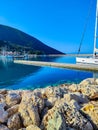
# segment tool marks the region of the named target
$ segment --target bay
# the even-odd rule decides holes
[[[11,63],[9,64],[5,63],[5,64],[0,62],[0,88],[11,89],[29,89],[42,88],[48,86],[55,86],[59,84],[65,83],[67,84],[76,83],[80,83],[83,79],[95,77],[98,75],[98,73],[87,71],[81,71],[77,70],[65,69],[50,67],[45,67],[33,66],[23,65]],[[55,62],[66,63],[71,63],[76,64],[75,57],[67,56],[63,56],[65,57],[34,57],[28,60],[41,61]]]

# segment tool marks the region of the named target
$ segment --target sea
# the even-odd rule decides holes
[[[11,60],[8,62],[4,60],[4,61],[0,59],[0,89],[10,89],[14,90],[21,89],[26,90],[24,89],[32,90],[38,88],[43,88],[49,86],[53,86],[51,87],[57,86],[64,83],[67,84],[71,84],[76,83],[76,84],[80,83],[83,80],[87,78],[96,78],[98,77],[98,73],[96,72],[87,71],[79,70],[75,70],[62,68],[48,67],[34,66],[30,65],[16,64],[11,61]],[[54,62],[63,63],[76,64],[76,57],[74,56],[58,56],[60,57],[54,56],[45,56],[41,57],[34,57],[27,60],[36,61],[41,61]]]

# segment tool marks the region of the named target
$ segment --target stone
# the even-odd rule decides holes
[[[33,125],[29,125],[31,126],[26,127],[26,130],[42,130],[37,126]]]
[[[89,102],[88,98],[84,95],[78,92],[74,92],[76,93],[69,93],[64,95],[64,99],[68,102],[69,102],[73,99],[80,104],[80,103],[84,104],[82,103],[88,103]]]
[[[93,102],[90,102],[84,105],[82,109],[81,109],[84,114],[86,114],[87,118],[91,121],[95,128],[96,129],[98,129],[98,101],[94,102],[96,101],[91,101]]]
[[[40,116],[41,118],[42,119],[47,113],[49,109],[47,108],[49,107],[45,107],[42,111]]]
[[[5,111],[9,112],[8,113],[8,117],[9,117],[18,112],[19,107],[18,103],[17,105],[15,105]]]
[[[1,103],[3,102],[0,103],[0,108],[4,108],[3,109],[6,107],[6,103],[5,102]]]
[[[8,128],[11,130],[16,130],[20,129],[22,125],[21,122],[20,118],[18,114],[15,114],[9,118],[7,124]]]
[[[55,111],[49,120],[47,126],[47,130],[66,130],[66,123],[65,123],[63,114],[57,111]]]
[[[10,130],[8,127],[2,124],[0,124],[0,130]]]
[[[5,102],[5,98],[3,94],[0,94],[0,102],[3,103]]]
[[[41,97],[35,96],[37,95],[32,95],[32,99],[31,97],[34,107],[35,105],[38,109],[39,114],[41,114],[41,112],[43,109],[45,105],[45,100]]]
[[[57,100],[59,99],[55,97],[49,97],[45,102],[45,106],[49,108],[52,108]]]
[[[58,98],[62,98],[65,93],[67,93],[67,89],[59,86],[57,87],[49,87],[45,88],[42,92],[43,97],[48,98],[53,97]]]
[[[41,107],[39,107],[38,106],[38,102],[34,102],[34,99],[32,99],[32,95],[33,96],[31,92],[26,92],[28,93],[24,93],[22,96],[22,100],[19,106],[19,109],[20,115],[23,121],[23,125],[26,127],[33,124],[34,125],[35,125],[39,126],[40,122],[39,109],[40,108],[41,111]]]
[[[31,106],[29,105],[27,109],[30,117],[32,120],[32,124],[39,126],[40,122],[40,116],[39,118],[38,108],[33,106],[32,104]]]
[[[88,78],[86,79],[85,79],[82,81],[80,83],[81,86],[94,85],[96,85],[96,80],[93,78]]]
[[[9,93],[6,97],[6,101],[7,105],[11,107],[12,106],[20,103],[21,99],[21,96],[19,94],[15,93]]]
[[[23,125],[26,127],[32,124],[32,121],[30,116],[27,110],[27,105],[29,105],[25,102],[21,102],[21,104],[19,106],[19,111],[21,118],[23,122]]]
[[[98,77],[96,80],[95,78],[95,82],[98,86]]]
[[[95,81],[94,83],[95,79],[85,79],[87,80],[83,80],[79,85],[74,84],[70,86],[69,85],[69,90],[72,92],[79,92],[84,95],[88,97],[88,99],[91,99],[89,100],[98,98],[98,85],[96,83]]]
[[[74,104],[73,102],[73,104],[69,102],[70,103],[66,103],[66,101],[63,97],[63,99],[61,99],[57,101],[52,109],[48,110],[47,114],[44,116],[41,124],[41,129],[44,130],[48,130],[46,129],[50,127],[49,126],[50,120],[52,120],[53,123],[54,121],[52,119],[56,119],[54,118],[53,118],[53,114],[54,116],[56,111],[57,112],[61,114],[62,116],[63,114],[63,121],[65,121],[66,125],[67,126],[71,127],[78,130],[78,129],[81,130],[88,130],[89,127],[89,130],[93,130],[92,124],[79,112],[77,108]]]
[[[4,108],[6,105],[5,103],[0,103],[0,122],[3,123],[7,121],[8,117],[8,112],[5,111]]]
[[[70,85],[68,89],[71,93],[75,92],[79,92],[79,85],[77,84],[74,84]]]
[[[0,89],[0,94],[5,95],[3,94],[7,94],[7,90],[3,89]]]

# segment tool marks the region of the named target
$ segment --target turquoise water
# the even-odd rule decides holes
[[[83,71],[67,69],[63,69],[50,67],[45,67],[31,66],[25,65],[15,64],[11,62],[10,64],[0,62],[0,88],[13,89],[29,89],[42,88],[46,86],[53,86],[64,83],[78,83],[82,80],[86,78],[91,78],[98,74],[96,72],[96,74],[92,72]],[[53,61],[55,62],[70,63],[75,63],[75,57],[44,57],[40,57],[38,58],[34,58],[29,60],[49,61],[49,62]]]

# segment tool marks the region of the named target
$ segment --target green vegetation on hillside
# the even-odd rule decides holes
[[[0,25],[0,50],[2,50],[2,46],[3,47],[7,46],[7,50],[10,51],[14,52],[16,51],[22,53],[23,53],[24,50],[30,54],[38,54],[36,55],[43,54],[63,54],[63,53],[46,45],[37,39],[23,32],[18,30],[11,27],[6,26],[2,25]]]

